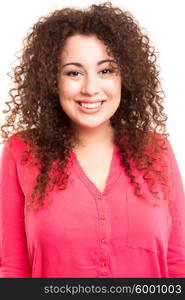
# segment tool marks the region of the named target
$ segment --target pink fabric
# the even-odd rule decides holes
[[[38,170],[36,166],[30,168],[20,162],[20,153],[28,147],[15,135],[11,147],[7,144],[3,146],[1,161],[0,180],[0,248],[1,258],[0,277],[74,277],[78,278],[87,277],[185,277],[185,200],[181,177],[171,146],[168,141],[169,153],[169,163],[174,173],[173,200],[173,208],[169,210],[167,201],[163,200],[160,205],[156,206],[151,205],[152,195],[147,189],[146,183],[138,173],[138,179],[142,184],[144,190],[148,195],[148,199],[144,200],[138,199],[134,194],[133,187],[121,164],[117,146],[115,147],[104,193],[100,193],[96,186],[91,182],[81,168],[73,152],[71,152],[72,165],[70,171],[69,184],[66,190],[59,191],[56,186],[52,192],[47,206],[38,212],[26,213],[24,206],[31,193]]]

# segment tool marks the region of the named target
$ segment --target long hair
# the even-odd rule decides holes
[[[24,45],[19,65],[13,69],[14,86],[10,91],[11,101],[6,102],[9,108],[6,112],[6,123],[1,126],[1,134],[5,142],[16,134],[19,134],[23,141],[29,145],[29,151],[25,152],[22,160],[28,163],[30,155],[34,153],[40,171],[29,203],[31,209],[43,207],[47,185],[51,188],[55,185],[60,189],[66,189],[69,175],[67,169],[67,164],[69,160],[69,154],[74,145],[74,133],[70,125],[70,120],[61,107],[59,101],[57,77],[60,71],[60,54],[67,38],[77,33],[85,35],[96,35],[106,46],[107,51],[114,57],[120,68],[122,80],[120,106],[110,120],[111,125],[114,129],[114,136],[115,144],[119,146],[119,153],[124,170],[129,177],[135,193],[139,197],[143,197],[142,188],[134,174],[134,167],[142,173],[151,193],[157,193],[152,188],[157,180],[161,187],[168,186],[166,176],[158,167],[165,152],[165,140],[168,135],[165,131],[167,117],[163,111],[164,94],[161,87],[159,76],[159,68],[157,64],[157,55],[146,33],[142,33],[138,23],[130,13],[113,6],[109,1],[103,4],[93,5],[83,10],[68,8],[57,10],[45,17],[41,17],[24,40]],[[49,172],[52,168],[55,175],[50,179]],[[9,131],[10,127],[14,133]]]

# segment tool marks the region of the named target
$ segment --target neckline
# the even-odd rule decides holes
[[[91,181],[91,180],[87,175],[80,164],[80,163],[74,151],[72,149],[71,151],[74,161],[74,168],[76,173],[81,180],[93,194],[103,195],[107,193],[112,185],[115,181],[117,177],[120,173],[115,169],[116,165],[115,163],[116,161],[117,156],[116,153],[118,148],[114,143],[113,149],[112,156],[109,168],[108,174],[106,180],[105,186],[103,192],[99,190],[99,189],[95,184],[95,183]],[[120,164],[120,159],[119,162]]]

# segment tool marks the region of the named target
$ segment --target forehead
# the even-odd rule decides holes
[[[89,35],[89,36],[77,34],[68,38],[67,39],[64,45],[63,49],[61,53],[61,57],[62,61],[70,60],[74,60],[86,61],[91,60],[97,61],[102,59],[111,58],[113,57],[109,55],[108,55],[106,47],[103,42],[103,41],[99,40],[95,35]]]

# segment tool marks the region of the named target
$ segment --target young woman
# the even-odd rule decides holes
[[[163,111],[163,96],[158,76],[160,72],[155,62],[156,56],[147,36],[143,34],[131,14],[115,7],[108,3],[98,5],[93,5],[84,11],[68,8],[56,11],[48,16],[41,18],[33,27],[32,32],[27,36],[19,66],[14,71],[15,87],[10,92],[13,101],[8,102],[9,112],[6,123],[1,128],[4,143],[1,160],[0,187],[0,213],[1,277],[185,277],[185,200],[181,177],[171,146],[167,138],[165,122],[167,118]],[[7,130],[11,127],[14,131]]]

